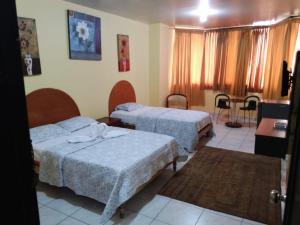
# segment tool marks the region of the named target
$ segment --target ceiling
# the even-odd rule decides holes
[[[208,0],[210,7],[218,11],[217,14],[208,16],[208,20],[204,23],[200,23],[199,16],[191,15],[191,11],[198,8],[200,0],[65,0],[67,1],[121,16],[147,23],[164,23],[172,26],[195,27],[206,29],[224,27],[229,27],[251,25],[253,22],[269,20],[280,20],[289,16],[300,14],[300,0]]]

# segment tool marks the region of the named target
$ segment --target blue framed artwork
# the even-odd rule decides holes
[[[70,59],[91,60],[102,60],[101,43],[101,22],[100,18],[89,15],[71,10],[68,10],[68,23],[69,45],[69,55]]]

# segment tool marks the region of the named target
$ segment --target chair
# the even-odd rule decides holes
[[[189,105],[188,104],[187,96],[183,94],[177,94],[173,93],[169,95],[168,95],[166,99],[166,107],[169,108],[188,109]]]
[[[249,128],[250,126],[250,121],[251,111],[256,111],[257,107],[257,103],[261,100],[260,99],[258,96],[252,95],[250,96],[245,97],[243,103],[244,103],[243,107],[240,107],[240,110],[244,111],[244,124],[245,122],[245,112],[248,111],[249,113],[248,117],[249,123]]]
[[[222,94],[217,94],[215,97],[214,114],[215,116],[215,109],[218,108],[219,108],[219,110],[216,122],[217,123],[222,109],[228,109],[229,116],[230,118],[230,108],[231,110],[230,101],[230,96],[224,93],[220,93]]]

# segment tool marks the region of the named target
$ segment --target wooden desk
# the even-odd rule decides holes
[[[257,124],[257,128],[262,118],[284,119],[288,119],[289,115],[290,101],[288,100],[261,100],[258,104]]]
[[[255,154],[260,154],[269,156],[278,157],[284,158],[286,153],[288,141],[287,138],[286,130],[282,130],[276,129],[273,127],[275,122],[283,122],[287,123],[289,121],[285,120],[276,119],[268,118],[262,118],[262,119],[256,131],[255,136]]]

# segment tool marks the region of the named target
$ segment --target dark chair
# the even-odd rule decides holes
[[[252,95],[250,96],[245,97],[244,101],[242,102],[244,103],[243,107],[240,107],[240,111],[241,109],[244,113],[244,124],[245,122],[245,112],[248,111],[249,115],[248,114],[249,126],[250,128],[250,123],[251,111],[256,111],[258,102],[260,101],[260,98],[258,96]]]
[[[167,96],[166,101],[166,107],[169,108],[187,109],[188,109],[188,103],[187,96],[183,94],[171,94]]]
[[[215,97],[214,114],[215,116],[215,109],[218,108],[219,108],[219,110],[216,122],[217,124],[218,120],[218,119],[222,109],[227,109],[229,114],[229,118],[230,116],[230,108],[231,110],[230,101],[230,96],[226,94],[222,93],[221,94],[217,94]]]

